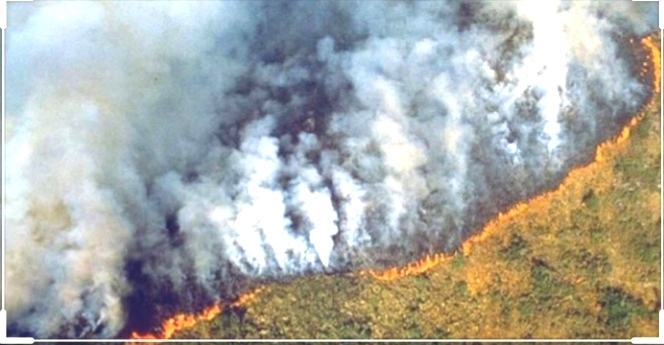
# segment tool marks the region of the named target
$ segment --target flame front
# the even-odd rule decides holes
[[[661,52],[660,47],[658,43],[658,35],[649,35],[641,39],[641,43],[643,47],[648,50],[650,56],[649,57],[650,61],[649,61],[652,72],[652,76],[653,80],[652,84],[652,89],[654,93],[659,93],[661,86]],[[644,61],[644,66],[648,66],[648,61]]]
[[[623,145],[629,138],[632,130],[642,119],[644,115],[643,109],[650,107],[659,95],[661,84],[661,51],[658,44],[659,40],[659,34],[651,34],[640,39],[641,48],[645,49],[647,53],[645,58],[641,65],[641,72],[644,77],[648,71],[652,71],[652,83],[651,87],[652,93],[650,99],[642,108],[629,122],[615,138],[598,145],[594,161],[583,167],[578,168],[569,173],[563,181],[555,190],[543,193],[525,202],[519,203],[504,212],[500,213],[480,231],[464,241],[461,246],[461,254],[467,256],[471,253],[472,248],[492,235],[500,223],[509,221],[522,213],[528,208],[546,201],[553,194],[567,186],[573,178],[575,170],[581,173],[595,168],[604,161],[607,150]],[[417,261],[402,267],[395,267],[381,271],[373,270],[363,271],[359,274],[368,274],[379,280],[390,281],[412,275],[420,274],[454,257],[454,253],[437,253],[439,254],[428,255]]]
[[[230,303],[218,302],[206,308],[199,313],[193,314],[179,313],[165,320],[159,328],[159,332],[153,333],[140,334],[134,331],[129,338],[133,339],[170,339],[175,332],[190,328],[202,321],[209,321],[213,319],[223,311],[227,307],[233,306],[235,307],[240,306],[255,298],[258,293],[263,290],[263,287],[259,287],[238,297],[235,301]]]
[[[377,280],[390,281],[412,275],[422,274],[457,255],[469,256],[474,246],[488,238],[494,234],[500,223],[508,221],[518,216],[530,207],[536,207],[549,199],[551,195],[566,187],[576,175],[594,169],[605,160],[607,150],[621,146],[629,139],[632,130],[644,116],[644,111],[639,111],[620,132],[616,137],[598,146],[594,160],[586,166],[572,170],[563,181],[555,190],[543,193],[525,202],[519,203],[504,212],[500,213],[479,232],[468,238],[462,243],[460,253],[439,253],[428,255],[417,261],[402,267],[395,267],[384,270],[368,270],[359,272],[360,276],[368,274]],[[260,287],[242,295],[232,303],[216,303],[197,314],[190,314],[180,313],[164,321],[158,333],[139,334],[135,332],[131,334],[131,339],[169,339],[175,332],[193,327],[199,321],[209,321],[221,313],[226,307],[244,305],[264,289]],[[641,46],[648,52],[647,59],[642,62],[642,74],[652,70],[652,94],[650,100],[643,108],[651,107],[657,99],[661,86],[661,51],[658,43],[660,36],[656,34],[644,37],[640,40]]]

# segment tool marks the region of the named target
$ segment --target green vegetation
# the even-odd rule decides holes
[[[228,310],[211,321],[175,334],[176,338],[531,338],[628,338],[636,336],[656,336],[660,303],[660,163],[659,102],[647,110],[646,117],[633,130],[629,140],[619,147],[612,147],[603,152],[604,162],[574,171],[559,190],[531,202],[523,213],[502,223],[467,256],[457,251],[449,260],[422,274],[384,283],[359,273],[340,275],[314,275],[268,285],[258,296],[241,307]]]
[[[631,314],[637,314],[642,315],[647,313],[647,309],[634,297],[618,288],[609,287],[601,290],[600,304],[602,308],[600,315],[602,319],[609,327],[616,328],[625,328],[629,327],[629,322]]]

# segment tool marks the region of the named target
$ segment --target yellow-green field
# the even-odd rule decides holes
[[[658,36],[642,39],[645,48],[651,51],[653,98],[620,134],[598,148],[594,162],[573,170],[555,190],[544,193],[494,219],[477,235],[465,241],[460,251],[436,258],[433,268],[422,270],[422,265],[410,265],[407,270],[396,269],[381,275],[391,280],[379,280],[366,272],[338,275],[313,275],[264,286],[253,298],[245,298],[208,321],[192,321],[203,316],[191,316],[189,323],[194,325],[173,333],[172,338],[288,338],[292,339],[371,338],[580,338],[625,339],[638,336],[656,336],[658,332],[658,312],[660,308],[661,149],[660,116],[661,55],[657,46]]]
[[[305,276],[288,282],[268,284],[257,296],[240,307],[230,308],[209,322],[199,322],[192,328],[175,333],[173,338],[625,338],[657,335],[657,313],[660,308],[660,101],[654,101],[643,111],[644,117],[631,131],[628,139],[620,145],[609,145],[602,149],[603,160],[573,171],[558,189],[534,200],[519,215],[498,223],[485,239],[475,244],[465,256],[461,251],[424,273],[390,281],[379,281],[366,274]]]

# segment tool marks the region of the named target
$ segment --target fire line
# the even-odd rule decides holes
[[[641,70],[645,75],[649,66],[652,73],[652,93],[650,99],[623,128],[619,134],[612,139],[598,145],[594,160],[586,165],[572,170],[555,189],[536,196],[527,201],[518,203],[506,211],[500,213],[480,231],[463,241],[461,248],[461,255],[468,256],[471,252],[472,248],[489,237],[496,231],[498,224],[511,220],[525,211],[529,206],[542,202],[558,191],[564,189],[570,183],[572,172],[594,169],[605,160],[605,153],[609,148],[621,146],[627,141],[633,128],[643,119],[644,109],[652,106],[657,99],[661,85],[661,72],[659,68],[661,64],[661,52],[658,44],[659,40],[659,34],[651,34],[640,39],[641,46],[647,51],[647,59],[641,63]],[[411,275],[421,274],[434,267],[451,259],[455,253],[441,253],[432,255],[428,255],[417,261],[402,267],[395,267],[380,271],[370,270],[361,272],[361,274],[369,274],[380,281],[389,281],[399,279]]]
[[[193,314],[179,313],[163,321],[159,328],[159,332],[153,333],[140,334],[136,332],[132,332],[131,339],[169,339],[175,332],[192,327],[197,323],[201,321],[210,321],[222,312],[226,308],[232,306],[240,306],[255,298],[258,293],[263,290],[263,287],[258,287],[240,296],[233,302],[218,302],[206,308],[198,314]]]
[[[482,230],[462,242],[461,253],[465,256],[469,255],[473,246],[483,241],[493,234],[500,223],[514,218],[525,211],[530,205],[540,203],[558,191],[565,188],[570,183],[572,172],[576,170],[587,170],[594,169],[605,160],[605,153],[609,148],[623,145],[629,137],[632,129],[642,120],[645,109],[653,105],[659,95],[661,84],[661,78],[659,66],[661,65],[661,52],[657,43],[660,37],[656,34],[651,34],[640,39],[641,46],[648,52],[647,60],[643,61],[641,72],[646,73],[649,66],[652,73],[651,97],[615,138],[598,145],[594,161],[584,166],[572,170],[554,190],[538,195],[527,201],[516,204],[506,211],[501,213],[487,224]],[[388,281],[402,278],[409,275],[420,274],[452,258],[454,254],[442,254],[428,255],[424,258],[400,268],[396,267],[381,271],[369,270],[360,274],[368,273],[373,277],[379,280]]]
[[[474,246],[482,242],[494,234],[500,223],[508,221],[523,213],[528,208],[543,202],[559,191],[566,188],[574,176],[580,172],[596,169],[604,162],[607,150],[619,147],[627,141],[633,129],[643,118],[645,109],[653,106],[658,99],[661,88],[661,51],[659,45],[659,32],[642,37],[639,41],[641,48],[647,52],[646,58],[641,64],[641,76],[646,76],[650,71],[652,80],[651,88],[652,92],[650,99],[631,119],[615,137],[598,145],[594,159],[589,164],[571,170],[557,188],[534,197],[527,201],[519,203],[506,210],[487,223],[482,230],[464,240],[460,249],[460,253],[439,253],[427,255],[419,260],[401,267],[395,267],[384,270],[371,270],[359,271],[360,275],[368,275],[380,281],[391,281],[411,275],[421,274],[452,258],[456,255],[469,256]],[[158,332],[153,333],[141,334],[135,332],[131,333],[131,339],[168,339],[176,332],[192,327],[198,322],[211,320],[221,313],[225,308],[243,305],[256,297],[264,288],[259,287],[240,296],[233,302],[218,302],[196,314],[179,313],[163,321]]]

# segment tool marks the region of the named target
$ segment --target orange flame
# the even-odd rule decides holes
[[[649,35],[641,39],[641,43],[644,48],[647,49],[650,54],[650,66],[652,70],[653,76],[653,83],[652,88],[654,93],[659,93],[661,89],[661,52],[659,42],[657,42],[659,37],[658,35]]]
[[[179,313],[170,318],[169,318],[162,322],[159,332],[155,333],[140,334],[134,331],[129,338],[133,339],[168,339],[176,332],[192,327],[197,323],[201,321],[210,321],[222,312],[227,306],[240,306],[246,303],[256,297],[258,293],[263,290],[263,287],[258,287],[251,291],[240,296],[233,303],[228,303],[218,302],[196,314]]]
[[[577,169],[592,169],[605,160],[605,153],[611,148],[623,145],[630,136],[632,130],[642,119],[644,115],[644,109],[651,106],[660,92],[661,78],[661,53],[659,45],[654,43],[659,40],[659,35],[649,35],[640,40],[642,47],[646,49],[649,54],[648,58],[643,63],[643,71],[651,70],[653,79],[651,98],[621,131],[618,135],[611,140],[598,145],[594,161],[585,166]],[[522,213],[531,205],[541,203],[559,190],[566,188],[570,181],[571,171],[556,189],[536,196],[525,202],[519,203],[504,212],[500,213],[481,230],[463,241],[460,254],[468,256],[475,245],[490,237],[497,229],[499,224],[510,220]],[[423,258],[404,267],[395,267],[380,271],[370,270],[359,272],[363,275],[368,273],[376,279],[384,281],[396,280],[407,276],[421,274],[454,256],[454,253],[437,253],[439,254],[428,255]]]
[[[211,320],[219,314],[228,306],[240,306],[255,298],[264,288],[260,287],[242,295],[230,304],[217,303],[196,314],[178,314],[164,321],[160,328],[160,332],[156,334],[139,334],[135,332],[131,334],[131,339],[168,339],[176,332],[193,326],[198,322]],[[492,220],[479,232],[464,240],[461,246],[461,254],[465,256],[470,255],[472,248],[492,235],[496,230],[501,222],[509,221],[525,211],[529,206],[543,201],[551,195],[569,184],[571,172],[555,190],[547,192],[533,198],[526,202],[519,203],[504,212],[499,213],[497,217]],[[455,253],[435,253],[403,267],[395,267],[380,271],[374,270],[360,271],[360,276],[368,273],[376,279],[384,281],[391,281],[411,275],[421,274],[452,258]],[[643,63],[646,71],[649,66],[652,72],[653,82],[652,88],[653,92],[650,100],[642,109],[650,107],[660,92],[661,80],[661,53],[659,45],[655,43],[659,35],[649,35],[640,40],[641,44],[649,53],[649,59]],[[605,153],[610,148],[620,146],[626,142],[634,128],[644,116],[643,110],[638,112],[615,138],[599,145],[597,149],[594,161],[585,166],[577,169],[584,169],[593,168],[604,161]]]
[[[409,275],[415,275],[423,273],[443,262],[444,262],[452,257],[452,255],[448,253],[437,253],[435,254],[425,256],[424,258],[400,268],[396,267],[381,271],[372,270],[362,271],[361,270],[360,275],[369,274],[376,279],[386,281],[394,280]]]

